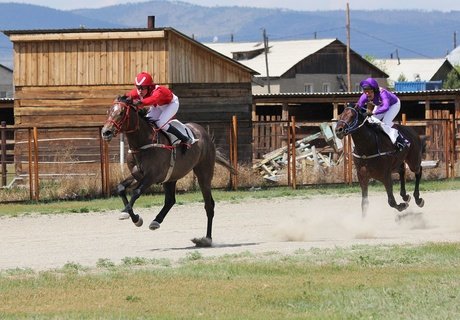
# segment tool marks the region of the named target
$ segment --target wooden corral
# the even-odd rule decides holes
[[[262,94],[253,96],[253,159],[262,159],[264,155],[285,145],[287,140],[287,123],[293,115],[296,120],[297,135],[299,139],[317,132],[322,122],[333,122],[343,110],[344,106],[349,103],[354,103],[359,99],[360,92],[350,93],[310,93]],[[408,125],[414,127],[420,135],[426,137],[427,147],[426,159],[440,161],[446,164],[446,176],[457,175],[453,171],[458,165],[460,157],[460,90],[440,90],[417,92],[396,92],[401,101],[401,110],[396,119],[397,122],[404,122]],[[401,118],[404,113],[405,119]]]
[[[123,29],[22,30],[4,31],[14,44],[14,84],[15,88],[14,113],[16,127],[61,128],[52,130],[53,137],[70,136],[74,138],[98,138],[92,126],[102,126],[108,109],[115,97],[132,89],[135,76],[141,71],[147,71],[152,74],[156,83],[170,87],[180,99],[180,109],[177,117],[184,122],[196,122],[208,127],[215,138],[217,144],[224,152],[228,152],[228,142],[229,128],[234,114],[239,120],[238,158],[249,162],[252,156],[251,143],[251,107],[252,103],[251,78],[256,72],[215,52],[172,28],[154,28],[149,18],[149,28]],[[118,142],[112,142],[110,146],[110,159],[117,159],[119,155]],[[88,129],[81,127],[69,134],[65,127],[71,128],[74,124],[87,125]],[[16,148],[17,157],[24,157],[25,148]],[[28,138],[20,132],[15,139],[24,142]],[[19,168],[20,173],[28,168]],[[43,130],[43,136],[49,135]]]

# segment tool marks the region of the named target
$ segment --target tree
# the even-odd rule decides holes
[[[443,88],[446,89],[455,89],[460,88],[460,66],[458,65],[457,65],[448,73],[447,78],[443,84]]]
[[[398,77],[397,81],[400,82],[406,82],[407,80],[406,76],[402,73],[398,76]]]

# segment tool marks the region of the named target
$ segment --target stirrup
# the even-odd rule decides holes
[[[190,149],[195,141],[194,139],[190,138],[186,139],[188,140],[182,141],[181,142],[181,143],[187,150]]]

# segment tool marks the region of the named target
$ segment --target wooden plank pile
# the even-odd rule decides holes
[[[342,141],[334,135],[335,123],[333,123],[331,127],[328,123],[322,123],[320,126],[320,131],[316,133],[303,138],[295,142],[296,154],[296,167],[300,167],[304,163],[310,164],[316,168],[327,167],[333,166],[340,162],[341,158],[335,161],[332,158],[331,146],[334,152],[340,152],[342,149]],[[284,146],[264,155],[262,160],[259,161],[253,165],[253,169],[258,171],[265,179],[272,181],[277,182],[282,174],[280,173],[287,167],[288,159],[288,147]],[[317,139],[324,139],[330,148],[323,148],[319,151],[314,145],[310,144]]]

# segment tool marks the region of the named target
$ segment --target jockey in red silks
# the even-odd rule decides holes
[[[358,107],[369,110],[368,105],[373,106],[372,115],[369,119],[369,122],[379,124],[385,133],[388,135],[392,142],[400,151],[411,144],[393,127],[393,121],[400,110],[400,100],[395,94],[379,86],[376,80],[371,77],[360,82],[360,86],[363,90],[363,93],[360,97],[357,103]]]
[[[138,74],[135,79],[135,87],[125,95],[133,99],[136,105],[148,108],[147,116],[151,122],[155,122],[158,127],[164,131],[175,135],[185,145],[188,150],[191,146],[193,140],[183,134],[176,128],[169,124],[169,122],[176,114],[179,108],[179,99],[171,90],[166,87],[157,85],[153,81],[152,75],[144,71]]]

